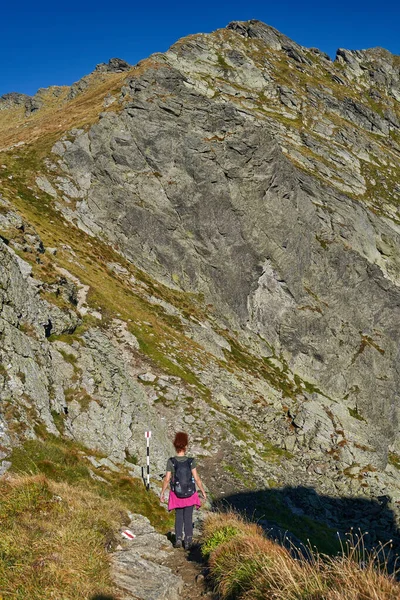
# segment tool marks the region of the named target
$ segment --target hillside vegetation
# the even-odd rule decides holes
[[[303,547],[304,557],[293,547],[289,550],[266,538],[262,530],[258,525],[244,522],[238,515],[230,513],[212,515],[207,519],[204,529],[202,551],[209,561],[211,578],[215,583],[220,600],[269,600],[394,600],[400,597],[400,585],[393,576],[388,576],[384,557],[386,550],[382,548],[377,552],[366,552],[362,538],[352,536],[342,553],[335,557],[329,557],[319,554],[310,548]]]
[[[22,447],[14,449],[11,459],[12,465],[10,474],[0,480],[0,595],[2,599],[35,600],[47,600],[58,598],[65,600],[81,600],[114,593],[115,588],[110,569],[110,554],[120,542],[118,530],[129,524],[128,512],[135,512],[148,517],[159,530],[166,533],[172,523],[167,513],[159,504],[157,497],[151,492],[146,492],[143,482],[129,476],[122,467],[117,474],[102,466],[93,474],[93,466],[87,458],[94,455],[82,446],[49,435],[46,440],[30,440]],[[96,452],[97,460],[102,457]]]
[[[50,481],[43,475],[19,477],[10,477],[0,482],[1,503],[0,508],[0,592],[3,599],[38,600],[59,598],[74,600],[90,598],[96,594],[107,594],[112,592],[113,584],[111,579],[106,546],[114,540],[114,530],[120,526],[126,512],[120,503],[102,498],[90,491],[67,484]]]

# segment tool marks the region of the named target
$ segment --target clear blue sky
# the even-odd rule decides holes
[[[164,51],[179,38],[192,33],[207,32],[224,27],[232,20],[259,19],[278,29],[302,45],[318,47],[334,57],[337,47],[353,49],[382,46],[396,54],[400,54],[400,0],[336,0],[330,3],[324,0],[272,0],[263,2],[259,0],[204,0],[200,2],[147,1],[73,0],[59,1],[39,0],[3,0],[0,16],[0,95],[13,91],[34,94],[38,88],[53,85],[69,85],[94,69],[95,65],[112,57],[120,57],[133,64],[155,51]]]

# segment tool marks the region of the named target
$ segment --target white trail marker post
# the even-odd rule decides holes
[[[147,431],[145,432],[145,436],[147,443],[147,452],[146,456],[147,466],[147,474],[146,487],[147,491],[149,491],[150,485],[150,445],[151,431]]]

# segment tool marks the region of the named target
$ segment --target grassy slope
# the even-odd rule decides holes
[[[63,483],[54,483],[40,475],[12,478],[0,481],[0,492],[2,499],[0,506],[0,592],[3,599],[34,600],[46,600],[52,598],[67,600],[89,599],[95,594],[110,594],[113,588],[110,576],[106,546],[114,537],[114,531],[125,518],[123,508],[118,502],[104,499],[90,491]]]
[[[120,502],[128,509],[147,516],[158,529],[167,531],[170,521],[166,512],[160,505],[158,500],[154,494],[145,492],[142,480],[131,477],[126,467],[121,465],[118,473],[103,467],[95,469],[86,457],[103,458],[98,452],[92,451],[77,443],[57,437],[45,432],[42,438],[35,440],[27,440],[23,445],[14,449],[10,458],[12,464],[11,471],[19,475],[27,474],[32,475],[42,474],[48,478],[57,482],[65,482],[70,485],[81,487],[103,498]],[[93,479],[93,471],[103,480]]]
[[[57,139],[65,132],[74,127],[82,127],[96,121],[100,112],[104,110],[103,104],[105,95],[119,93],[122,83],[135,69],[129,72],[110,74],[92,74],[89,89],[68,102],[66,98],[69,88],[66,88],[64,93],[57,98],[49,94],[44,94],[44,106],[27,118],[23,107],[0,111],[0,150],[16,144],[29,144],[46,136],[52,135]]]
[[[145,515],[159,531],[165,532],[172,526],[171,517],[160,505],[156,494],[146,491],[142,482],[129,476],[123,466],[118,474],[103,468],[95,470],[86,457],[94,453],[77,444],[45,433],[45,439],[28,441],[21,447],[15,448],[11,457],[13,475],[0,481],[0,597],[18,599],[45,600],[55,598],[66,600],[89,599],[97,595],[113,593],[113,585],[110,574],[108,554],[118,543],[116,532],[121,526],[129,524],[128,511]]]
[[[261,528],[254,524],[249,524],[232,514],[213,514],[205,522],[202,551],[210,563],[210,573],[221,600],[238,600],[242,598],[249,600],[262,600],[269,598],[280,600],[393,600],[400,596],[400,584],[387,574],[385,561],[365,552],[361,541],[354,540],[334,558],[316,554],[307,549],[308,560],[303,559],[293,547],[291,552],[272,541],[266,539]]]

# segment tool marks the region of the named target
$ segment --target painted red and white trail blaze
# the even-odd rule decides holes
[[[150,487],[150,445],[151,431],[147,431],[145,432],[145,436],[147,443],[147,478],[146,487],[148,491]]]
[[[132,532],[129,530],[125,530],[121,532],[121,535],[126,538],[130,540],[132,540],[136,538],[136,535]]]

